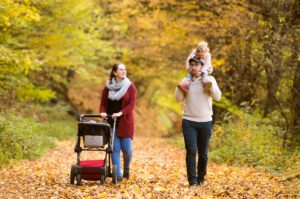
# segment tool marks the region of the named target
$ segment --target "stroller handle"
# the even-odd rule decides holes
[[[80,117],[80,121],[82,118],[93,117],[101,117],[101,115],[99,114],[81,114]]]
[[[113,150],[114,140],[114,136],[116,127],[117,117],[116,117],[112,119],[115,121],[114,122],[113,124],[113,128],[111,132],[111,144]],[[84,120],[82,119],[84,118],[91,117],[98,118],[102,118],[100,114],[81,114],[80,117],[80,121]],[[107,115],[107,117],[111,117],[112,118],[112,115]]]
[[[83,118],[89,118],[87,117],[91,118],[93,117],[94,118],[102,118],[100,114],[81,114],[80,116],[80,120],[81,122]],[[111,117],[112,119],[112,115],[107,115],[107,117]],[[116,118],[113,119],[116,120]]]

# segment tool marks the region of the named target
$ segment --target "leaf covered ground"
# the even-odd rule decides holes
[[[0,169],[0,198],[111,198],[295,198],[300,197],[299,192],[299,185],[289,181],[283,181],[281,177],[268,173],[250,168],[242,167],[235,167],[224,165],[214,164],[210,162],[208,166],[208,173],[205,185],[189,188],[186,177],[185,162],[185,151],[177,148],[172,145],[166,144],[166,140],[155,138],[135,138],[133,145],[133,159],[131,168],[131,178],[116,185],[112,185],[111,178],[107,178],[103,186],[99,182],[87,181],[83,181],[82,186],[70,185],[69,180],[70,167],[76,160],[76,155],[73,151],[74,145],[74,141],[68,141],[60,142],[57,148],[51,151],[40,160],[32,161],[21,161],[12,166]],[[82,158],[90,158],[88,153]]]

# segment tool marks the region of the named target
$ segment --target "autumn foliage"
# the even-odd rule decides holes
[[[126,63],[129,78],[134,82],[138,90],[136,113],[137,134],[148,136],[164,136],[176,143],[181,140],[181,105],[174,102],[174,91],[176,84],[187,74],[184,69],[185,59],[201,39],[207,41],[212,55],[213,73],[223,94],[221,102],[214,104],[214,133],[210,148],[211,161],[238,166],[247,166],[278,172],[292,180],[299,179],[300,107],[300,63],[299,49],[300,17],[299,0],[220,0],[202,1],[188,0],[184,1],[174,0],[128,0],[118,1],[96,0],[0,0],[0,8],[0,164],[5,180],[0,182],[6,184],[9,171],[6,164],[21,159],[32,159],[40,157],[59,140],[67,139],[75,135],[76,117],[81,113],[97,113],[101,89],[109,74],[112,64],[120,61]],[[249,173],[249,183],[241,185],[242,189],[231,190],[234,185],[243,183],[233,176],[232,186],[224,186],[230,181],[224,169],[229,169],[219,165],[211,165],[217,169],[210,174],[212,188],[208,185],[201,189],[206,196],[243,197],[257,197],[265,187],[256,184]],[[67,172],[61,173],[62,178],[51,174],[57,172],[55,169],[43,170],[44,163],[38,162],[43,166],[33,169],[31,175],[37,173],[38,183],[43,184],[40,191],[44,194],[46,183],[71,190],[73,197],[90,196],[98,186],[89,184],[86,189],[71,187],[65,184]],[[149,197],[164,197],[175,190],[171,187],[173,176],[164,181],[160,176],[157,187],[153,185],[157,182],[147,182]],[[124,183],[136,190],[136,196],[147,196],[145,191],[140,191],[144,185],[139,173],[135,173],[133,181]],[[275,197],[287,194],[278,181],[267,177],[266,181],[272,182],[269,195]],[[183,184],[179,189],[185,193],[191,192]],[[181,174],[174,180],[180,184],[184,181]],[[105,193],[116,192],[111,185],[103,186],[110,190]],[[58,192],[67,197],[66,192],[59,189]],[[221,179],[213,179],[218,176],[218,172],[222,173]],[[61,170],[66,170],[71,160]],[[236,173],[249,172],[239,169]],[[29,181],[23,176],[23,184]],[[32,190],[39,191],[38,184]],[[104,195],[103,190],[94,193]],[[121,184],[117,190],[124,191]],[[27,187],[20,191],[21,197]],[[50,196],[50,192],[45,192],[45,196]],[[31,163],[25,162],[30,169]],[[32,148],[37,143],[39,148]],[[191,193],[200,194],[197,190]],[[17,164],[14,169],[19,170]]]

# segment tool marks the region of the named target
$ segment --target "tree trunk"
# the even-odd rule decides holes
[[[295,0],[293,8],[295,9],[292,13],[294,14],[291,18],[291,25],[290,25],[292,33],[293,40],[292,45],[292,62],[295,63],[295,69],[293,82],[293,86],[291,91],[292,95],[291,103],[292,107],[293,118],[292,119],[292,124],[291,139],[293,144],[299,145],[300,143],[300,90],[300,63],[299,56],[300,37],[298,33],[299,32],[300,14],[300,2],[299,0]]]
[[[296,69],[295,71],[293,84],[292,91],[292,96],[293,116],[293,120],[292,139],[293,143],[299,143],[300,141],[300,63],[298,60],[297,62],[298,53],[298,49],[299,49],[296,42],[294,42],[293,57],[296,63]]]
[[[298,61],[297,68],[294,79],[293,91],[294,107],[294,117],[293,126],[294,126],[292,134],[292,138],[295,144],[300,142],[300,99],[299,101],[300,95],[300,65]]]
[[[273,57],[272,56],[269,52],[271,51],[270,49],[266,48],[266,52],[267,56],[266,55],[264,66],[266,74],[267,82],[266,89],[267,87],[267,95],[264,108],[264,118],[276,108],[277,101],[276,98],[276,92],[278,88],[280,82],[281,76],[280,72],[278,72],[278,70],[279,66],[274,64],[274,61],[269,57]]]

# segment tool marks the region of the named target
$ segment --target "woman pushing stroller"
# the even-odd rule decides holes
[[[121,63],[113,65],[110,75],[102,92],[100,107],[99,109],[101,117],[108,119],[109,124],[113,127],[113,119],[117,117],[116,129],[114,138],[112,158],[113,165],[117,165],[117,169],[118,181],[120,181],[124,178],[129,179],[130,169],[130,164],[132,156],[132,141],[134,134],[134,115],[133,110],[135,106],[136,98],[136,89],[134,85],[126,76],[127,74],[125,65]],[[123,176],[121,172],[120,155],[121,149],[123,154],[123,163],[124,161],[123,170]],[[107,118],[110,114],[112,117]]]

